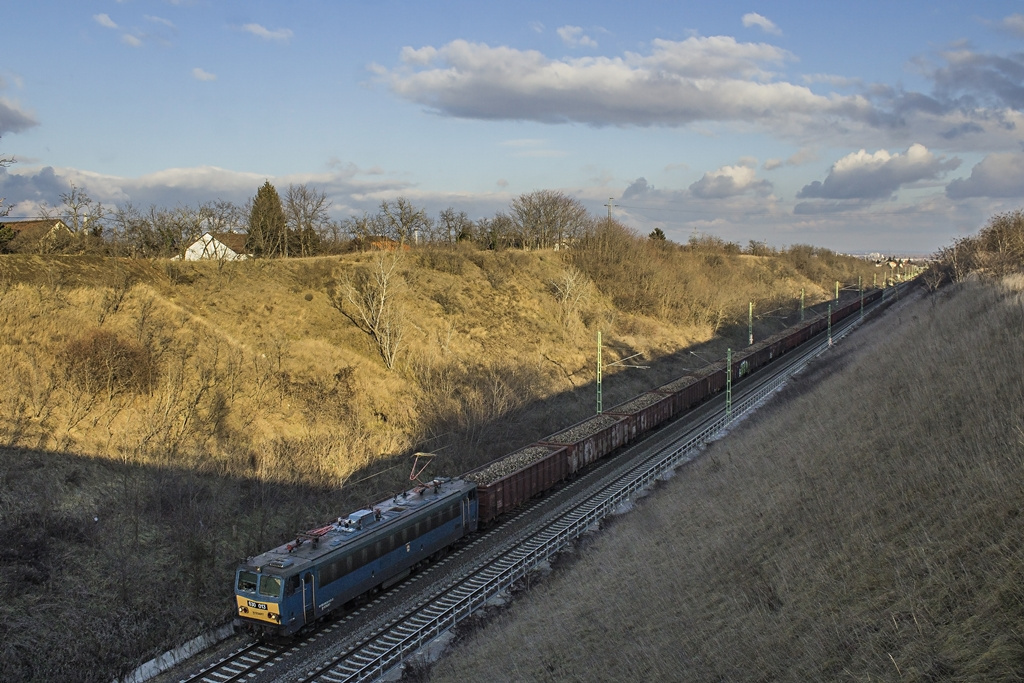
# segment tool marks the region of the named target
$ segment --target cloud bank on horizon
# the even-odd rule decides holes
[[[743,243],[755,239],[779,245],[807,242],[849,251],[896,251],[925,253],[983,225],[991,215],[1024,205],[1024,16],[1009,2],[980,3],[956,18],[917,2],[862,7],[838,18],[785,3],[770,16],[736,9],[729,1],[696,17],[679,8],[664,18],[657,8],[528,5],[507,15],[456,1],[464,20],[452,27],[411,3],[397,20],[380,7],[344,13],[332,5],[313,3],[298,12],[255,11],[235,1],[225,7],[151,1],[104,4],[46,27],[46,4],[14,10],[23,23],[56,32],[53,60],[31,59],[19,31],[0,71],[0,151],[19,163],[0,171],[0,192],[20,215],[31,215],[75,183],[106,204],[173,205],[221,199],[244,202],[266,178],[279,186],[305,182],[328,192],[338,218],[373,210],[380,201],[402,195],[436,213],[449,205],[481,218],[503,209],[519,193],[552,188],[576,197],[598,215],[611,200],[616,217],[644,234],[658,227],[680,242],[698,230]],[[868,41],[854,30],[859,21],[880,33]],[[67,77],[53,77],[61,62],[78,65]],[[699,32],[701,20],[718,31]]]

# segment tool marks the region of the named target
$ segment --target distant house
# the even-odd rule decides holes
[[[48,253],[61,250],[72,242],[73,234],[66,224],[60,219],[0,219],[0,227],[9,227],[14,233],[13,238],[7,243],[6,250],[14,252],[39,253]]]
[[[247,234],[232,232],[216,233],[206,232],[185,250],[183,259],[191,261],[204,260],[215,260],[224,261],[245,260],[251,256],[245,249]]]

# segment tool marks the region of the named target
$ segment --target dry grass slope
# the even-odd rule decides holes
[[[789,390],[790,400],[775,402],[594,540],[586,552],[522,598],[435,666],[430,680],[647,681],[1019,680],[1024,669],[1024,383],[1024,279],[995,285],[974,283],[918,301],[863,329],[837,352],[840,372],[825,368],[820,386],[802,379]]]
[[[0,668],[7,680],[107,680],[231,617],[230,577],[237,560],[284,541],[291,535],[407,485],[408,452],[430,449],[441,454],[429,475],[457,474],[593,414],[596,330],[604,331],[606,362],[641,352],[651,370],[605,373],[604,405],[613,405],[700,365],[686,349],[714,359],[746,337],[746,300],[753,297],[758,313],[797,303],[800,289],[806,287],[809,303],[827,298],[828,280],[871,268],[853,259],[816,258],[797,266],[774,257],[662,249],[620,303],[614,294],[624,265],[614,258],[573,265],[562,252],[491,252],[462,247],[405,252],[394,273],[405,337],[390,372],[370,339],[332,305],[340,289],[382,254],[217,264],[69,256],[3,255],[0,261],[0,365],[6,373],[0,388],[0,591]],[[644,240],[619,240],[615,254],[627,249],[632,263],[651,250]],[[759,338],[783,325],[777,310],[757,322]],[[73,639],[52,624],[76,624]]]

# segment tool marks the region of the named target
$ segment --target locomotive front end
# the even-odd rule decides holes
[[[258,573],[244,566],[237,571],[236,576],[235,588],[237,607],[237,614],[242,623],[261,632],[276,632],[281,625],[281,601],[284,581],[281,576],[270,574]]]

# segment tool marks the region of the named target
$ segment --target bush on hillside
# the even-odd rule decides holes
[[[994,215],[975,237],[961,237],[938,251],[926,275],[926,281],[932,289],[950,282],[961,282],[973,273],[1003,276],[1019,271],[1024,263],[1024,209],[1017,209],[1013,211]]]
[[[62,368],[64,379],[83,392],[94,395],[105,393],[110,397],[124,392],[139,393],[148,392],[157,376],[155,360],[148,348],[103,329],[95,329],[69,342],[58,357],[58,366]]]

